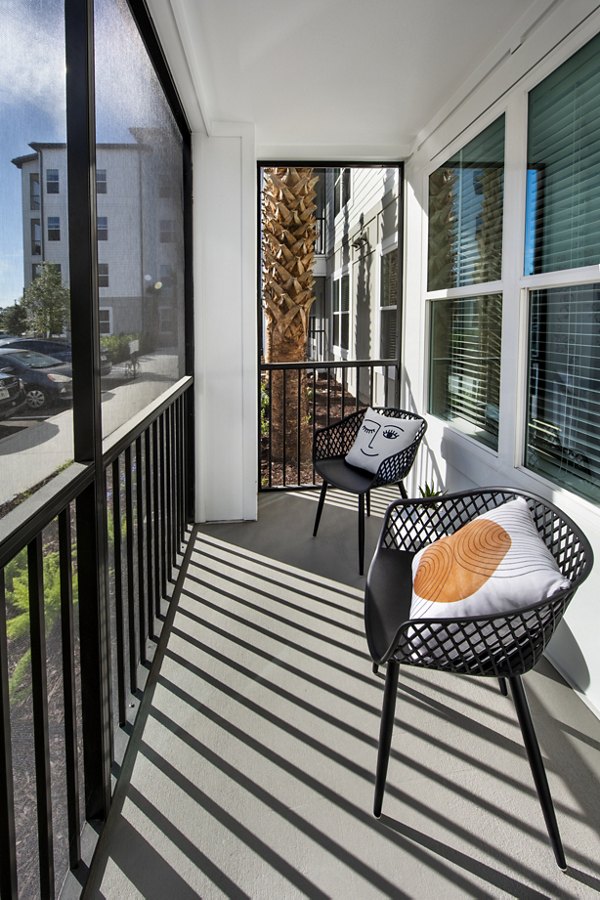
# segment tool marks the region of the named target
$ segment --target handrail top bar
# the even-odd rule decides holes
[[[394,359],[371,359],[367,360],[359,360],[315,361],[266,363],[260,363],[260,371],[267,371],[283,369],[327,369],[346,368],[376,366],[399,366],[398,361]]]
[[[94,475],[93,467],[86,464],[73,462],[66,468],[58,473],[0,520],[0,567],[5,566],[45,528],[93,481]]]
[[[103,463],[105,467],[112,462],[145,431],[148,426],[176,399],[190,388],[194,380],[192,376],[184,376],[142,411],[134,416],[125,424],[116,430],[104,440]]]

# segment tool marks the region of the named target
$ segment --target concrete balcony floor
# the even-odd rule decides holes
[[[596,897],[600,891],[600,723],[546,661],[525,680],[569,865],[566,875],[556,867],[523,748],[512,701],[501,696],[496,682],[403,668],[383,816],[377,821],[371,814],[374,774],[383,681],[372,674],[361,621],[363,580],[357,574],[355,505],[334,492],[325,510],[318,539],[311,538],[317,493],[261,495],[260,522],[199,528],[167,639],[163,641],[143,702],[107,827],[102,835],[85,896],[113,898],[333,898]],[[367,552],[373,549],[386,502],[398,494],[381,492],[367,529]]]

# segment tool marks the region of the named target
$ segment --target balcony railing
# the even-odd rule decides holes
[[[314,431],[368,405],[394,406],[398,404],[399,368],[397,361],[387,359],[373,360],[289,363],[265,363],[261,365],[259,481],[262,490],[315,486],[315,473],[312,461],[312,444]],[[287,402],[276,403],[275,394],[287,398]],[[285,435],[286,439],[273,440],[277,435]]]
[[[111,780],[118,772],[172,591],[188,532],[189,402],[192,378],[184,378],[111,442],[102,459],[102,475],[96,479],[94,467],[75,463],[5,517],[0,526],[0,889],[1,898],[55,897],[69,868],[86,874],[80,859],[82,826],[110,804]],[[103,507],[106,526],[102,550],[90,553],[90,510],[98,503]],[[80,589],[89,566],[102,573],[103,597],[98,605]]]

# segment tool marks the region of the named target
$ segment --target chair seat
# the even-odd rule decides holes
[[[375,477],[372,473],[366,472],[350,465],[345,462],[343,457],[319,460],[315,462],[315,470],[327,483],[335,487],[357,494],[365,493],[372,487]]]
[[[395,637],[399,626],[409,619],[412,591],[412,568],[413,552],[380,548],[373,559],[367,577],[365,611],[366,636],[372,658],[377,661],[382,659]]]

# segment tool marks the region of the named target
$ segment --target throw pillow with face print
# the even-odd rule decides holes
[[[384,460],[409,446],[414,440],[422,424],[421,419],[409,419],[385,416],[368,407],[366,411],[353,446],[345,457],[347,463],[375,474]]]

